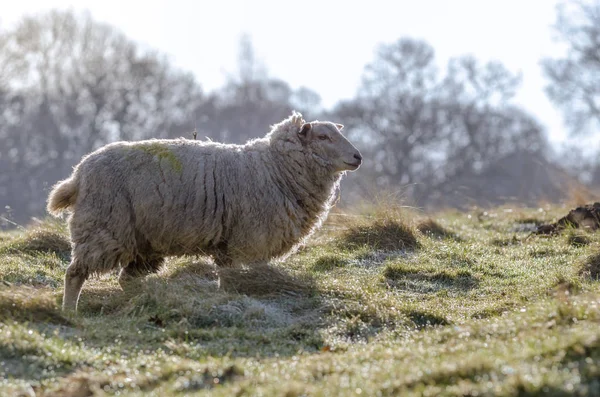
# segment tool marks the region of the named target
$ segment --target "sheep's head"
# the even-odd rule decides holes
[[[362,162],[362,157],[360,153],[347,139],[341,132],[343,125],[330,122],[325,122],[316,121],[302,124],[297,133],[299,140],[316,162],[334,172],[351,171],[358,169]]]

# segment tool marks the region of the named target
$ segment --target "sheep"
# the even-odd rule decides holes
[[[262,262],[285,256],[318,228],[327,215],[342,177],[346,172],[358,169],[362,161],[361,153],[340,133],[344,125],[326,121],[306,122],[300,113],[293,112],[291,116],[277,124],[265,136],[240,145],[184,139],[151,139],[142,141],[111,143],[83,157],[69,178],[56,183],[49,196],[46,210],[56,217],[66,210],[72,212],[68,220],[72,245],[72,260],[66,271],[62,310],[75,312],[82,287],[88,277],[120,269],[119,282],[123,289],[137,278],[158,271],[167,256],[194,255],[209,255],[220,268]]]

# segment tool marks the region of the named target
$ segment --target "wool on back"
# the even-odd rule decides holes
[[[302,148],[285,137],[296,130],[301,119],[293,118],[274,127],[267,137],[251,141],[244,145],[231,145],[182,139],[172,140],[152,140],[137,142],[121,142],[109,145],[91,155],[79,166],[78,173],[85,176],[79,183],[80,203],[95,203],[93,207],[85,204],[85,212],[95,211],[98,216],[126,203],[128,208],[118,211],[129,215],[112,221],[126,223],[121,230],[131,227],[127,234],[135,237],[135,242],[129,245],[133,250],[128,256],[145,255],[147,251],[168,255],[195,254],[212,254],[225,249],[232,262],[249,262],[266,260],[283,255],[310,233],[322,220],[329,208],[333,190],[339,179],[330,177],[316,183],[311,166],[306,164]],[[75,212],[82,210],[76,203]]]

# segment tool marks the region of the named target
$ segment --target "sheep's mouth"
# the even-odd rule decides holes
[[[343,162],[350,167],[351,167],[351,170],[355,170],[358,169],[361,164],[360,160],[359,162],[353,163]]]

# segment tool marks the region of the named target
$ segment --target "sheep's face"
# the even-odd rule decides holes
[[[352,171],[358,169],[362,162],[362,157],[360,153],[346,138],[341,132],[343,125],[329,122],[322,122],[316,121],[309,123],[304,123],[300,129],[298,135],[303,145],[308,149],[317,163],[328,168],[333,172]]]

